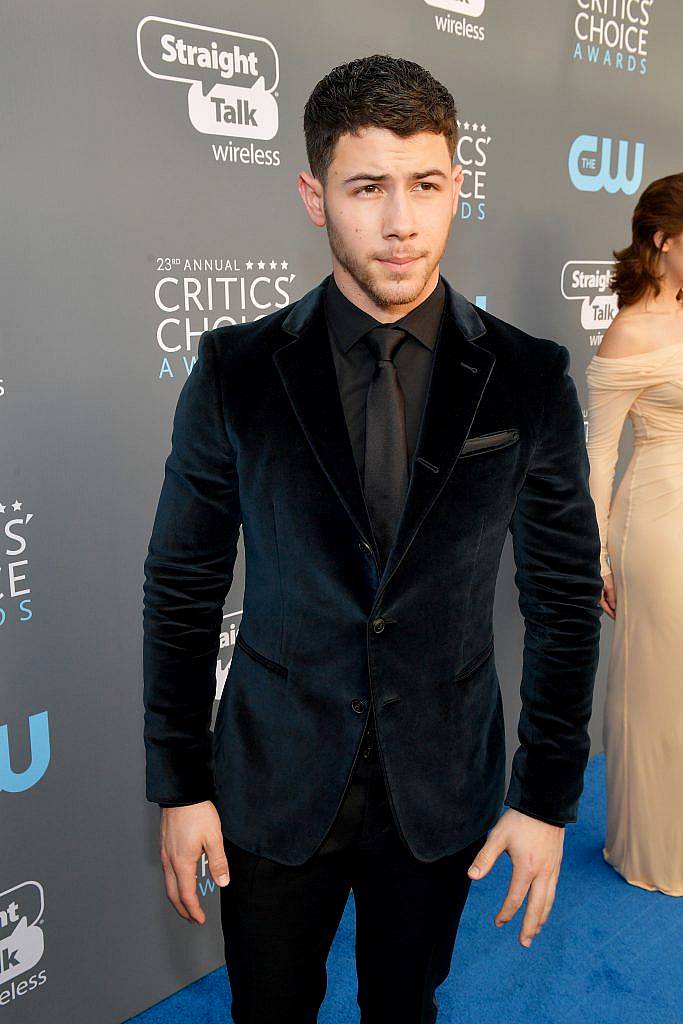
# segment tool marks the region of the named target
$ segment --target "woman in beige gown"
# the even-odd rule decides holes
[[[641,302],[624,310],[630,324],[612,352],[636,349],[630,354],[593,357],[588,366],[590,490],[595,504],[601,540],[601,569],[607,585],[614,585],[616,609],[608,672],[603,734],[606,762],[607,826],[603,856],[630,884],[674,896],[683,896],[683,306],[675,275],[656,302],[647,294],[647,311],[640,316]],[[632,423],[634,443],[632,456],[612,501],[612,488],[620,437],[627,414]],[[683,233],[673,242],[683,266]],[[683,200],[683,175],[677,175],[680,183]]]

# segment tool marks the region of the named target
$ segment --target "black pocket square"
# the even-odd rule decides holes
[[[467,438],[464,443],[460,453],[460,457],[505,447],[518,441],[519,437],[519,432],[517,428],[509,428]]]

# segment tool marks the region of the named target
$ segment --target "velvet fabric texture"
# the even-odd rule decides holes
[[[523,332],[473,305],[446,281],[446,310],[437,346],[405,504],[383,572],[347,430],[323,315],[325,279],[297,301],[252,323],[219,327],[201,335],[197,360],[177,400],[171,446],[144,569],[144,729],[148,799],[153,802],[215,801],[225,835],[242,848],[286,864],[300,865],[316,851],[340,807],[372,701],[379,753],[397,826],[415,857],[427,862],[461,849],[495,824],[503,803],[560,825],[575,821],[589,749],[588,724],[599,652],[600,544],[595,508],[590,495],[583,418],[565,346]],[[500,557],[508,529],[512,535],[520,607],[525,627],[518,740],[506,794],[503,708],[494,654],[493,602]],[[210,727],[222,610],[232,577],[241,525],[246,563],[243,615],[213,732]]]

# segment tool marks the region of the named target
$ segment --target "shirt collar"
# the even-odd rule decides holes
[[[341,352],[346,353],[367,331],[378,326],[387,326],[349,300],[339,288],[332,273],[325,294],[325,310],[328,326],[335,342]],[[407,331],[429,349],[434,349],[445,302],[445,286],[441,273],[435,288],[420,304],[390,326],[403,329]]]

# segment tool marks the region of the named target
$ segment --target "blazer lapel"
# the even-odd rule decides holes
[[[446,299],[444,317],[432,358],[432,366],[419,433],[414,452],[412,469],[405,502],[381,581],[384,586],[401,561],[429,510],[444,486],[457,460],[468,433],[496,360],[494,353],[472,340],[486,335],[486,329],[474,306],[446,282]]]
[[[465,440],[495,362],[495,354],[473,340],[486,335],[486,329],[474,306],[445,280],[446,288],[444,316],[432,359],[432,366],[407,494],[380,583],[383,587],[399,564],[453,468]],[[379,562],[379,556],[345,420],[333,358],[329,346],[324,311],[324,292],[329,276],[297,302],[280,326],[294,338],[271,353],[299,422],[321,466],[362,536],[371,544]]]
[[[283,330],[294,336],[273,352],[272,357],[281,377],[290,401],[307,439],[327,477],[360,533],[376,550],[371,523],[347,427],[328,336],[324,308],[324,291],[327,279],[307,293],[296,303],[281,325]]]

